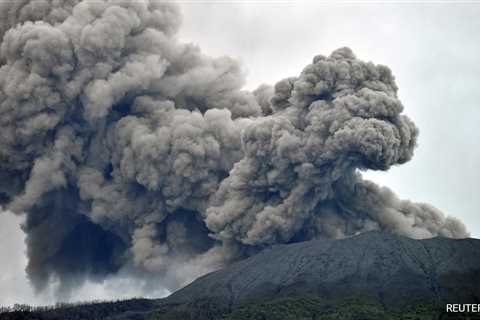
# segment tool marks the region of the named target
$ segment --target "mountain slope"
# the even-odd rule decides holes
[[[20,317],[0,315],[0,319],[120,319],[181,320],[185,319],[206,320],[222,319],[227,320],[260,319],[268,320],[311,319],[436,319],[478,319],[480,314],[463,316],[444,313],[446,303],[480,303],[480,239],[454,239],[438,238],[423,240],[415,240],[382,232],[371,232],[341,240],[330,240],[324,239],[293,244],[276,246],[230,266],[202,277],[167,298],[154,301],[145,301],[127,310],[120,305],[108,304],[44,312],[22,313]],[[93,314],[87,318],[83,314]]]
[[[175,304],[190,302],[201,299],[216,300],[232,307],[251,301],[266,300],[274,298],[311,295],[325,299],[333,299],[359,296],[372,298],[384,305],[400,307],[414,303],[433,303],[440,304],[455,301],[464,303],[480,301],[480,240],[472,239],[457,240],[442,238],[416,240],[385,233],[372,232],[341,240],[319,240],[278,246],[219,271],[208,274],[170,296],[164,301]]]

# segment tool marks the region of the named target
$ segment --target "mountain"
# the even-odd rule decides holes
[[[326,299],[331,298],[362,295],[371,297],[386,305],[400,305],[420,301],[426,302],[471,301],[480,301],[480,239],[464,239],[456,240],[444,238],[436,238],[424,240],[415,240],[391,234],[376,232],[371,232],[341,240],[329,240],[325,239],[278,246],[235,264],[225,269],[208,274],[170,296],[165,300],[174,303],[183,303],[202,298],[221,300],[232,306],[260,299],[297,295],[312,294]]]
[[[359,319],[359,313],[362,319],[405,319],[404,315],[425,316],[429,318],[454,316],[443,312],[447,303],[480,303],[480,239],[457,239],[437,238],[422,240],[415,240],[387,233],[370,232],[341,240],[322,239],[273,247],[221,270],[205,275],[167,298],[150,302],[144,309],[120,310],[116,313],[104,314],[104,319],[244,319]],[[473,319],[473,315],[467,315],[465,319]],[[55,319],[46,317],[34,319]]]

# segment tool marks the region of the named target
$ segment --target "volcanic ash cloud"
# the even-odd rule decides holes
[[[253,92],[243,91],[244,77],[242,68],[230,57],[210,58],[193,45],[181,43],[175,38],[181,21],[178,8],[171,4],[153,0],[89,1],[6,1],[0,4],[0,157],[0,205],[13,212],[26,215],[25,230],[28,249],[28,276],[39,291],[53,281],[60,282],[63,289],[71,288],[86,279],[100,280],[120,270],[132,270],[132,274],[151,274],[161,279],[166,287],[173,289],[196,276],[277,243],[288,243],[322,237],[339,238],[377,229],[417,238],[438,236],[464,237],[468,234],[463,224],[431,206],[398,199],[393,192],[361,178],[360,170],[386,170],[411,159],[418,132],[412,121],[403,115],[393,76],[387,67],[359,61],[349,48],[338,49],[329,56],[317,56],[298,76],[279,81],[274,87],[263,85]]]

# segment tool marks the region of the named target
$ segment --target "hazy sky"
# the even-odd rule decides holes
[[[368,172],[367,176],[391,188],[402,197],[432,204],[448,214],[458,217],[465,222],[474,237],[480,237],[480,216],[476,213],[480,205],[480,197],[476,196],[480,188],[480,151],[478,147],[480,138],[480,44],[478,37],[480,30],[480,4],[427,3],[421,4],[407,3],[333,4],[306,2],[263,2],[193,4],[189,2],[182,5],[185,19],[181,35],[183,39],[196,43],[206,52],[213,55],[227,54],[239,58],[247,70],[247,88],[252,89],[263,83],[273,83],[285,77],[295,75],[317,54],[327,55],[338,47],[349,46],[360,59],[389,66],[396,77],[400,97],[405,106],[405,111],[420,129],[419,145],[411,162],[384,173]]]
[[[480,203],[477,193],[480,188],[480,172],[476,169],[480,162],[479,138],[480,108],[480,45],[478,38],[480,27],[480,3],[451,4],[447,3],[413,4],[409,3],[331,4],[307,2],[206,2],[198,3],[187,1],[181,4],[185,19],[179,36],[186,41],[197,43],[207,55],[231,55],[241,60],[248,74],[246,88],[252,89],[263,83],[273,84],[284,77],[296,75],[317,54],[327,55],[337,47],[350,46],[360,59],[388,65],[396,76],[400,96],[405,106],[405,111],[420,128],[419,145],[411,162],[384,173],[367,173],[368,177],[388,186],[403,198],[430,203],[450,215],[460,218],[467,226],[473,237],[480,237],[480,218],[477,213]],[[50,294],[35,296],[28,285],[23,269],[25,265],[23,235],[19,227],[20,219],[4,213],[0,218],[0,305],[18,302],[47,303],[55,300]],[[119,276],[100,284],[88,284],[78,293],[77,298],[110,298],[142,294],[139,287],[130,280]]]

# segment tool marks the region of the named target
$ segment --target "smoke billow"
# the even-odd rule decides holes
[[[252,92],[242,91],[244,80],[242,68],[229,57],[212,58],[204,55],[196,46],[179,42],[175,35],[181,23],[177,6],[154,0],[101,0],[89,1],[23,0],[2,2],[0,9],[0,204],[12,212],[26,215],[25,230],[29,261],[27,271],[34,286],[40,291],[54,279],[67,288],[85,279],[101,279],[126,267],[134,273],[152,274],[163,279],[166,287],[175,288],[193,277],[277,243],[286,243],[322,237],[341,238],[377,228],[416,238],[439,236],[464,237],[468,234],[463,224],[428,205],[398,199],[391,191],[361,178],[360,170],[386,170],[411,159],[418,132],[413,123],[403,114],[393,76],[387,67],[359,61],[349,48],[338,49],[329,56],[316,56],[299,76],[282,80],[273,87],[264,85]]]

